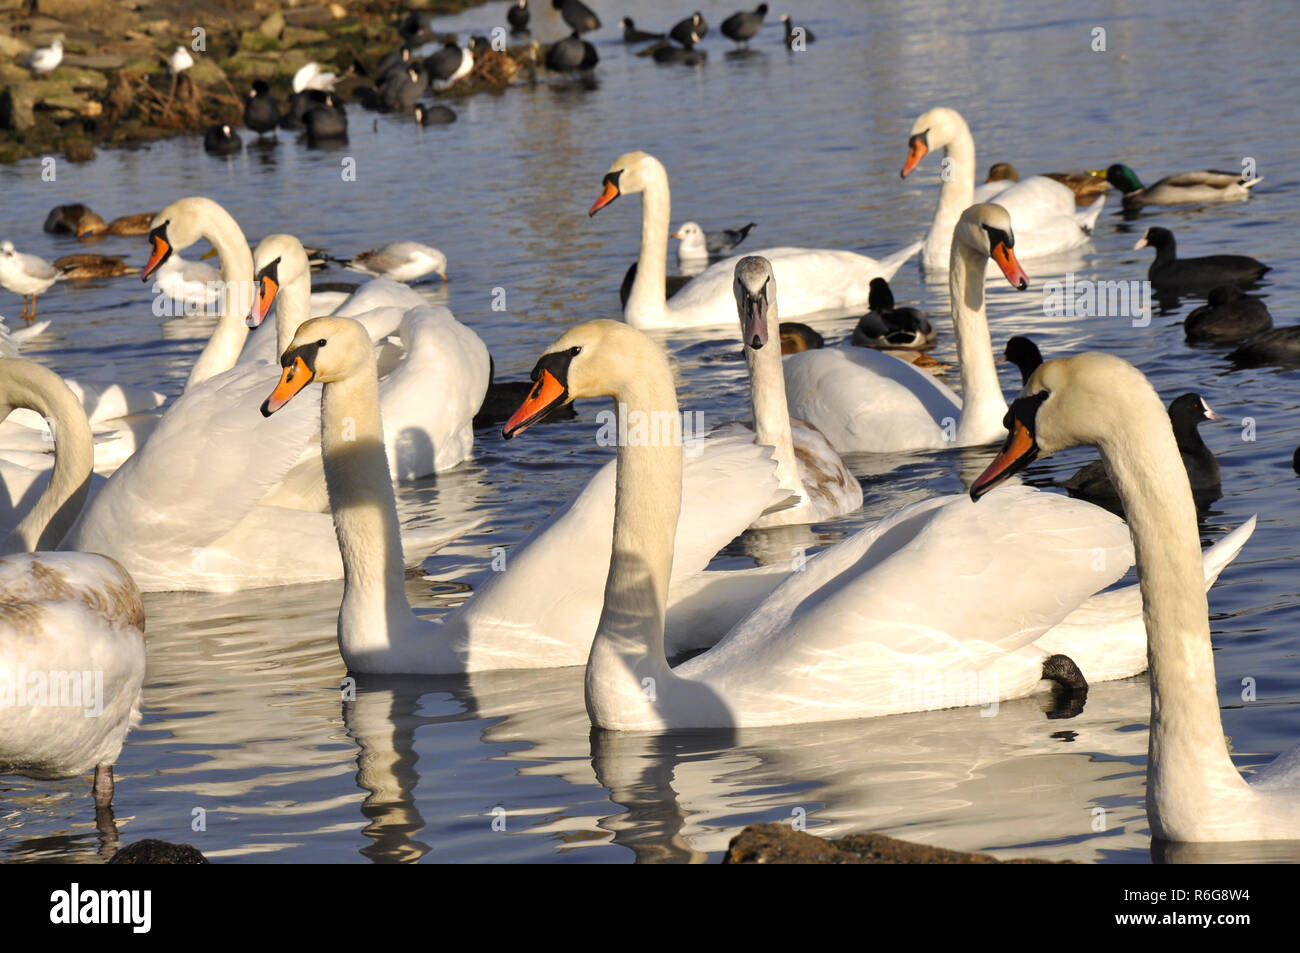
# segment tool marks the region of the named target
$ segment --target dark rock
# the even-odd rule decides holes
[[[175,844],[156,839],[146,839],[129,845],[119,850],[107,863],[112,864],[210,864],[198,849],[188,844]]]
[[[852,835],[832,841],[795,830],[786,823],[764,823],[747,827],[734,837],[723,860],[723,864],[987,864],[1010,863],[1054,863],[1035,859],[1019,859],[1001,861],[987,854],[969,853],[911,843],[875,833]]]

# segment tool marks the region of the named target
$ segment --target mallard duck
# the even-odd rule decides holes
[[[121,236],[134,236],[147,235],[150,230],[152,220],[158,214],[154,212],[148,212],[119,217],[110,222],[107,226],[107,234]]]
[[[1104,170],[1090,171],[1091,176],[1104,178],[1122,192],[1124,207],[1131,209],[1149,205],[1198,204],[1246,200],[1250,194],[1249,190],[1263,180],[1258,177],[1247,177],[1239,173],[1210,170],[1174,174],[1161,179],[1149,187],[1145,187],[1132,169],[1116,162]]]
[[[118,277],[138,273],[139,269],[126,264],[123,255],[71,254],[57,259],[53,262],[54,267],[62,269],[69,280],[81,280]]]
[[[820,333],[805,324],[797,322],[780,322],[779,331],[782,355],[787,355],[824,347],[824,338]]]
[[[43,226],[43,231],[52,234],[70,234],[82,237],[103,233],[108,227],[103,219],[84,204],[77,203],[57,206],[49,212]]]
[[[1100,196],[1109,190],[1111,183],[1091,172],[1065,173],[1052,172],[1041,175],[1065,185],[1075,194],[1076,207],[1090,206]],[[1020,182],[1019,173],[1011,163],[999,162],[992,165],[988,172],[986,183],[1003,181]]]

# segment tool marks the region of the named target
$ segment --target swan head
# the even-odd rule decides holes
[[[1015,239],[1010,216],[1006,209],[994,203],[985,203],[972,206],[963,213],[954,229],[954,247],[959,244],[972,249],[985,258],[993,258],[1009,282],[1019,290],[1028,289],[1029,281],[1014,252]]]
[[[170,204],[152,219],[148,236],[151,247],[150,258],[141,273],[141,280],[147,282],[158,268],[167,261],[173,252],[180,252],[205,238],[212,223],[219,220],[228,227],[238,231],[238,225],[225,209],[211,199],[196,196],[184,198]]]
[[[1139,369],[1116,356],[1090,351],[1075,357],[1045,361],[1031,376],[1003,419],[1009,434],[995,459],[971,486],[970,495],[975,501],[1035,460],[1074,446],[1092,445],[1104,448],[1115,440],[1135,439],[1135,421],[1167,418],[1159,397]]]
[[[777,293],[775,280],[770,261],[760,256],[747,256],[737,262],[734,273],[733,287],[741,329],[742,340],[746,346],[759,351],[768,341],[770,313],[776,308]]]
[[[589,211],[589,215],[594,215],[621,195],[642,192],[651,181],[666,181],[666,173],[661,163],[654,157],[642,151],[633,151],[622,155],[611,165],[602,182],[602,192]]]
[[[595,320],[575,326],[548,348],[535,364],[530,379],[536,383],[525,400],[503,427],[502,437],[509,440],[534,424],[546,419],[552,412],[576,399],[612,396],[617,397],[642,386],[648,372],[671,375],[665,353],[648,336],[621,321]]]
[[[925,112],[914,121],[909,134],[908,146],[909,150],[907,159],[900,173],[900,177],[907,177],[916,167],[929,151],[937,150],[945,147],[963,132],[969,137],[969,130],[963,118],[957,111],[947,107],[935,107]]]
[[[311,273],[307,255],[299,240],[295,236],[284,234],[275,234],[266,237],[259,244],[254,254],[254,278],[256,294],[252,309],[247,318],[247,325],[251,328],[256,328],[266,319],[281,287]]]
[[[300,325],[289,346],[281,356],[282,374],[272,393],[261,406],[263,416],[269,416],[279,410],[314,380],[326,384],[348,379],[370,368],[373,374],[373,349],[369,335],[364,326],[351,318],[327,316],[308,320]]]

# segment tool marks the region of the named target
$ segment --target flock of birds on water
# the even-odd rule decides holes
[[[1300,840],[1300,745],[1243,778],[1228,754],[1216,694],[1206,592],[1253,534],[1253,518],[1202,552],[1197,510],[1220,495],[1220,468],[1196,428],[1219,416],[1194,392],[1165,406],[1138,367],[1101,352],[1045,359],[1031,339],[1012,337],[1001,353],[1021,369],[1023,389],[1008,403],[1000,388],[985,307],[986,280],[1029,288],[1024,262],[1051,260],[1086,247],[1113,186],[1127,214],[1249,200],[1259,179],[1214,170],[1172,174],[1146,187],[1129,167],[1027,176],[1000,162],[977,188],[974,137],[958,111],[936,106],[911,125],[902,176],[942,152],[947,170],[926,237],[878,260],[843,249],[776,247],[736,255],[756,224],[709,232],[690,221],[677,229],[679,276],[667,274],[671,202],[667,169],[648,152],[621,154],[601,177],[592,216],[624,197],[640,195],[641,252],[622,289],[624,317],[573,326],[539,356],[527,382],[495,383],[489,351],[474,331],[405,283],[447,271],[445,255],[417,242],[398,243],[345,261],[372,278],[354,289],[312,288],[320,254],[289,234],[268,235],[251,249],[235,218],[208,197],[183,197],[155,214],[106,221],[81,205],[55,208],[46,228],[80,235],[147,235],[146,281],[186,267],[180,253],[205,240],[220,260],[217,322],[177,399],[119,383],[67,380],[18,351],[46,326],[34,322],[35,300],[69,271],[0,244],[0,285],[23,298],[29,326],[0,336],[0,477],[8,491],[0,532],[0,673],[94,669],[105,674],[104,714],[50,706],[0,706],[0,771],[52,779],[93,771],[96,806],[111,804],[114,762],[138,713],[145,671],[144,592],[236,590],[343,579],[337,646],[350,673],[413,674],[585,665],[584,701],[593,726],[620,732],[752,727],[877,717],[926,708],[927,687],[978,679],[999,701],[1053,689],[1079,711],[1090,684],[1148,673],[1153,700],[1147,767],[1147,809],[1153,838],[1187,842]],[[507,572],[491,573],[460,608],[431,617],[411,610],[406,569],[474,527],[449,521],[402,526],[393,485],[453,469],[473,454],[475,428],[498,427],[508,440],[571,417],[577,399],[611,399],[621,419],[616,457],[511,553]],[[933,497],[890,512],[800,565],[710,571],[712,557],[746,530],[817,523],[861,510],[864,492],[840,455],[987,446],[991,460],[966,493]],[[1156,294],[1206,299],[1186,320],[1186,338],[1273,362],[1297,356],[1300,329],[1276,328],[1254,288],[1270,266],[1240,254],[1180,259],[1170,230],[1152,225],[1136,245],[1156,252],[1147,276]],[[672,364],[656,333],[690,328],[739,337],[750,380],[752,420],[693,436],[683,431]],[[888,279],[917,255],[925,272],[948,275],[960,394],[939,379],[947,367],[927,356],[946,322],[894,302]],[[1067,496],[1012,479],[1036,460],[1079,444],[1099,447],[1101,458],[1066,481]],[[707,28],[698,13],[662,36],[623,22],[628,42],[662,42],[674,59],[692,53]],[[841,345],[793,319],[833,311],[858,317]],[[600,21],[578,0],[555,0],[577,42]],[[765,4],[723,22],[724,35],[746,44],[767,12]],[[439,75],[402,46],[386,76]],[[509,7],[511,28],[528,29],[527,1]],[[1135,565],[1139,584],[1111,588]],[[255,85],[248,104],[273,106]],[[942,600],[925,582],[944,579]]]

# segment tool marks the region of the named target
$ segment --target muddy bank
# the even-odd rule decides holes
[[[858,834],[830,840],[792,829],[789,824],[765,823],[746,827],[731,842],[723,860],[724,864],[997,864],[1054,863],[1050,861],[1034,859],[999,860],[987,854],[962,852],[913,843],[874,833]]]
[[[482,4],[483,0],[335,0],[284,9],[269,0],[161,0],[0,0],[0,161],[9,162],[28,156],[60,154],[70,161],[87,161],[97,148],[127,146],[181,134],[201,132],[216,122],[242,127],[243,98],[254,79],[266,80],[282,105],[289,97],[292,74],[312,60],[340,77],[335,93],[345,102],[365,97],[375,64],[402,42],[405,24],[409,43],[470,40],[430,30],[429,19]],[[531,46],[526,37],[510,39],[511,46],[477,55],[474,71],[438,96],[452,99],[486,91],[500,93],[512,82],[533,78],[545,48]],[[39,76],[25,65],[33,49],[50,45],[58,37],[63,41],[64,58],[52,72]],[[192,52],[193,66],[173,78],[168,59],[179,45]],[[413,12],[422,28],[412,36]]]

